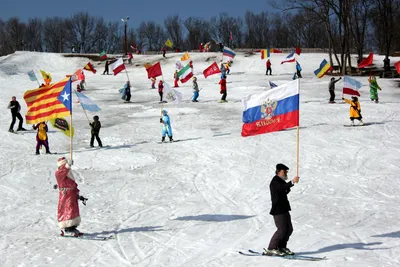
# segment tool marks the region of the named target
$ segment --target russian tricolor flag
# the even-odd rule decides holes
[[[362,84],[358,81],[348,76],[344,76],[343,94],[360,96],[359,90],[362,86]]]
[[[228,56],[226,57],[234,58],[236,55],[236,53],[231,49],[227,47],[224,47],[223,52],[223,56]]]
[[[296,80],[279,86],[267,91],[265,91],[258,95],[251,95],[246,97],[242,101],[244,108],[242,119],[243,123],[241,135],[244,137],[277,131],[297,126],[299,125],[299,98],[298,81]]]
[[[296,61],[294,53],[295,54],[294,52],[293,52],[287,56],[281,63],[281,64],[286,63],[294,62]]]

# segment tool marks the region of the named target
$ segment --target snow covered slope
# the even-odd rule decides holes
[[[269,258],[240,256],[237,251],[267,247],[275,228],[270,209],[269,183],[274,174],[275,164],[282,162],[290,167],[289,177],[295,174],[296,133],[294,129],[246,138],[241,137],[242,97],[268,90],[268,79],[279,85],[292,79],[295,68],[294,64],[279,64],[286,55],[272,54],[272,76],[265,76],[265,64],[258,55],[248,56],[238,53],[228,77],[228,103],[219,104],[219,75],[203,78],[202,71],[215,60],[220,63],[221,53],[190,53],[201,90],[198,104],[191,102],[191,81],[178,88],[185,100],[179,105],[169,103],[162,106],[170,113],[176,143],[161,144],[160,109],[157,90],[151,90],[143,64],[160,60],[165,81],[172,85],[175,63],[184,54],[167,54],[167,60],[159,55],[134,57],[132,65],[127,67],[132,86],[132,104],[124,104],[117,93],[127,79],[126,74],[102,75],[104,65],[94,62],[98,74],[86,73],[87,95],[103,109],[97,114],[103,126],[100,133],[103,144],[109,146],[102,149],[88,149],[90,136],[88,121],[79,105],[74,100],[73,123],[75,128],[73,169],[82,194],[89,199],[86,206],[81,206],[82,222],[79,229],[86,233],[115,234],[115,238],[107,241],[93,241],[59,237],[56,217],[58,193],[54,188],[57,158],[64,155],[69,157],[69,139],[60,132],[50,127],[49,139],[50,149],[58,155],[35,155],[35,133],[12,134],[7,132],[11,116],[6,107],[12,96],[16,96],[22,106],[22,114],[27,110],[22,96],[26,90],[36,88],[37,84],[29,80],[26,72],[33,69],[38,76],[40,69],[50,72],[55,82],[88,63],[84,58],[66,58],[57,54],[18,52],[0,59],[1,106],[0,117],[2,147],[0,157],[0,248],[1,266],[286,266],[312,266],[308,263]],[[360,100],[364,121],[372,124],[364,127],[342,127],[349,122],[349,105],[340,103],[342,81],[336,84],[337,104],[328,104],[328,76],[318,80],[313,73],[327,54],[302,54],[298,59],[303,68],[300,101],[300,183],[294,187],[289,195],[294,231],[287,247],[305,256],[327,256],[328,260],[311,264],[315,266],[400,266],[399,196],[400,150],[400,90],[391,80],[379,79],[381,104],[370,103],[367,77],[356,77],[363,85]],[[376,63],[380,64],[384,58],[375,56]]]

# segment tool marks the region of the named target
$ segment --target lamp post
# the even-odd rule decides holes
[[[122,17],[121,21],[124,22],[124,52],[126,56],[127,54],[127,23],[129,19],[129,16],[127,16],[124,20]]]

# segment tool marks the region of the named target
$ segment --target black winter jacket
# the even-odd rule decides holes
[[[290,187],[294,185],[291,180],[290,182],[285,182],[283,179],[278,176],[274,176],[270,184],[270,190],[272,205],[270,212],[271,215],[277,215],[285,213],[291,210],[291,208],[288,200],[287,195],[290,191]]]
[[[91,133],[94,134],[98,134],[100,130],[101,126],[101,125],[100,121],[95,121],[91,123],[90,122],[91,129]]]

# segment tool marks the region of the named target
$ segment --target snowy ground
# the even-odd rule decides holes
[[[241,137],[242,97],[268,89],[267,79],[279,85],[292,79],[294,64],[279,64],[285,55],[272,55],[273,77],[265,76],[265,66],[258,55],[247,57],[242,54],[237,55],[228,78],[228,103],[218,104],[220,96],[217,74],[206,79],[200,73],[215,59],[220,61],[220,54],[191,54],[201,90],[198,104],[189,101],[192,95],[191,82],[180,86],[185,101],[179,105],[164,104],[171,117],[174,136],[179,142],[172,144],[157,144],[162,139],[159,121],[160,109],[157,90],[152,90],[144,68],[135,64],[155,63],[161,56],[136,56],[128,70],[133,87],[132,104],[123,104],[118,91],[126,80],[126,74],[103,76],[103,65],[94,64],[98,71],[96,75],[86,73],[87,95],[103,109],[98,114],[103,126],[100,136],[107,149],[87,149],[90,137],[88,122],[79,105],[74,105],[74,170],[82,195],[89,198],[87,206],[81,206],[81,231],[88,233],[115,233],[115,238],[107,241],[92,241],[60,238],[56,219],[58,192],[53,188],[57,157],[69,154],[69,138],[51,127],[49,135],[50,149],[59,154],[35,156],[35,133],[11,134],[7,132],[11,116],[6,107],[13,94],[18,98],[24,115],[27,109],[22,95],[26,90],[36,88],[37,84],[29,80],[26,72],[33,68],[37,74],[42,69],[52,73],[54,82],[84,66],[88,61],[81,58],[65,58],[56,54],[18,52],[0,59],[1,106],[0,115],[2,148],[0,158],[0,250],[1,266],[379,266],[400,266],[399,196],[400,128],[400,90],[392,79],[379,79],[381,104],[370,103],[366,77],[356,77],[363,85],[360,99],[364,121],[373,124],[365,127],[342,127],[349,122],[349,106],[345,104],[327,104],[329,76],[318,80],[313,72],[327,54],[302,54],[298,59],[303,68],[300,103],[300,182],[290,194],[294,232],[287,246],[299,254],[309,256],[327,256],[328,260],[321,262],[303,262],[261,257],[247,257],[239,255],[238,250],[266,248],[275,229],[273,218],[269,214],[270,204],[269,185],[276,164],[282,162],[291,168],[289,177],[295,174],[295,129],[245,138]],[[165,80],[171,84],[175,63],[183,54],[167,54],[168,59],[161,62]],[[342,82],[336,85],[337,99],[340,103]],[[375,57],[375,63],[381,65],[383,57]]]

